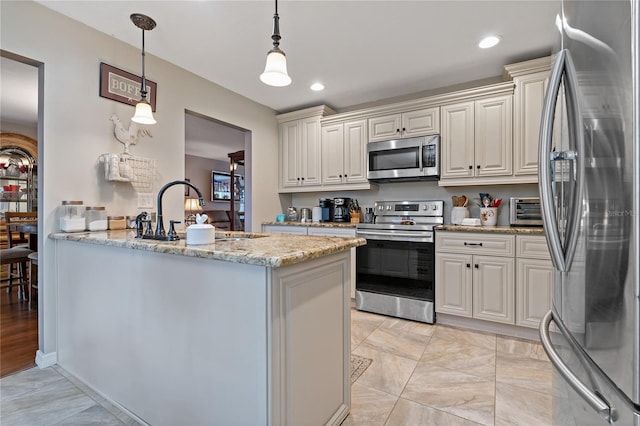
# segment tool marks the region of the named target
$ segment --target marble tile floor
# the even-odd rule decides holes
[[[552,367],[539,343],[436,325],[431,325],[352,310],[351,344],[353,353],[374,360],[352,386],[352,411],[344,421],[343,426],[366,425],[406,426],[411,425],[517,425],[536,426],[551,425],[552,395],[562,394],[552,386]],[[1,425],[138,425],[136,421],[101,397],[58,366],[43,369],[33,368],[0,379],[0,421]]]
[[[119,409],[110,403],[57,365],[43,369],[33,368],[10,375],[0,379],[0,425],[5,426],[13,425],[28,426],[40,426],[59,425],[72,426],[76,425],[113,426],[131,426],[140,424]]]
[[[350,414],[343,422],[343,426],[366,425],[404,426],[409,425],[517,425],[536,426],[551,425],[552,395],[560,392],[552,387],[552,366],[539,343],[438,325],[430,325],[363,312],[352,309],[352,327],[351,344],[353,353],[374,360],[369,367],[352,386],[352,406]]]

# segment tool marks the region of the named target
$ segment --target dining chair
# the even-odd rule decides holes
[[[37,221],[37,212],[5,212],[5,219],[7,234],[7,242],[8,248],[0,250],[0,265],[8,265],[8,278],[9,284],[6,292],[10,293],[12,289],[14,279],[18,280],[18,299],[26,299],[27,292],[25,287],[29,285],[29,278],[27,275],[27,265],[30,261],[28,255],[35,252],[28,247],[29,240],[23,232],[11,231],[11,224],[26,222],[32,223]],[[15,273],[14,266],[16,267]]]
[[[38,290],[38,252],[33,252],[28,255],[30,261],[29,268],[29,277],[28,292],[29,310],[31,310],[33,306],[33,289]]]

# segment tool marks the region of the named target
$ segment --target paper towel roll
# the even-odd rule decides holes
[[[322,208],[320,207],[313,207],[312,212],[312,221],[317,223],[321,221],[322,217]]]

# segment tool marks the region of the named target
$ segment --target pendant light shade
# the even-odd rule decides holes
[[[145,101],[141,101],[136,104],[135,113],[131,120],[137,123],[142,124],[156,124],[157,121],[153,117],[151,105]]]
[[[144,40],[145,30],[148,31],[156,27],[156,22],[151,18],[145,15],[136,13],[130,15],[130,18],[135,25],[142,30],[142,49],[141,53],[142,61],[142,65],[141,86],[140,90],[141,94],[141,99],[136,105],[135,113],[131,120],[134,122],[141,124],[155,124],[156,120],[154,119],[151,106],[147,100],[146,80],[145,73],[145,45]]]
[[[277,10],[277,0],[275,0],[274,29],[272,37],[273,43],[273,48],[268,52],[265,70],[260,76],[261,81],[266,84],[272,86],[281,87],[289,85],[292,81],[287,72],[286,55],[279,47],[279,42],[281,38],[279,30],[279,16]]]

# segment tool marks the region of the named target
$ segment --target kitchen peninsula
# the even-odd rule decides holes
[[[184,240],[169,242],[136,239],[129,231],[105,232],[51,234],[55,244],[58,286],[58,364],[106,397],[148,424],[222,424],[227,425],[340,424],[350,408],[350,304],[349,291],[350,249],[365,243],[364,239],[239,233],[217,233],[214,245],[186,246]]]

